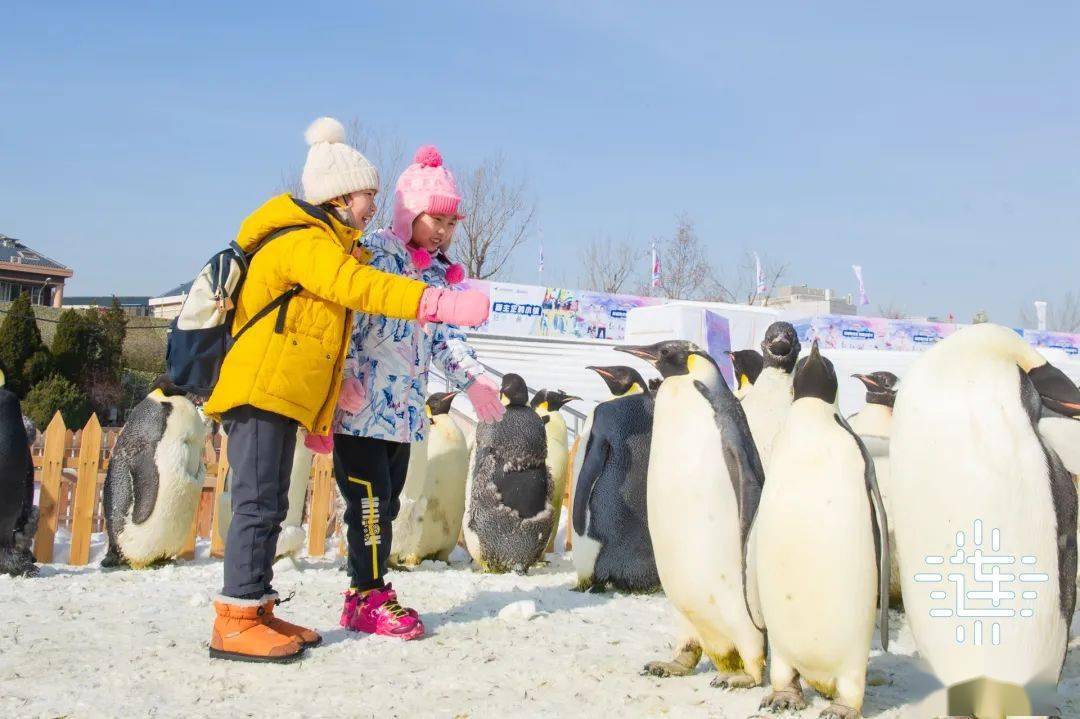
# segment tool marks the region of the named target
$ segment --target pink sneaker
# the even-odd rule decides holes
[[[424,635],[424,626],[416,610],[402,607],[398,602],[396,593],[388,583],[384,588],[374,590],[365,595],[355,592],[347,592],[341,619],[341,625],[353,631],[395,637],[405,640],[416,639]]]

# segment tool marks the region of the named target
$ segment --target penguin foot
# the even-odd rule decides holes
[[[801,691],[793,689],[778,691],[774,691],[766,697],[761,703],[759,709],[765,709],[773,713],[778,713],[786,711],[799,711],[807,707],[807,703]]]
[[[692,673],[700,660],[702,652],[701,646],[693,642],[688,642],[680,650],[672,662],[659,661],[649,662],[644,669],[644,673],[659,677],[686,676]]]
[[[728,690],[733,689],[746,689],[755,687],[760,683],[746,673],[737,673],[735,674],[719,674],[710,681],[710,687],[717,688]]]
[[[824,710],[819,715],[819,719],[859,719],[861,713],[856,710],[841,704],[832,703]]]
[[[110,545],[106,554],[102,559],[100,565],[103,568],[112,568],[121,566],[126,564],[119,552],[114,547]]]
[[[692,672],[692,668],[689,668],[684,665],[677,662],[657,661],[653,661],[645,664],[644,671],[645,674],[663,678],[667,678],[675,676],[687,676]]]
[[[26,552],[4,548],[0,549],[0,574],[5,574],[13,576],[32,576],[36,575],[38,571],[38,567],[34,564],[32,555]]]

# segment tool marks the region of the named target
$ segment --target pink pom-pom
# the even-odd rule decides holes
[[[449,285],[455,285],[461,283],[465,278],[465,271],[463,266],[458,263],[453,263],[446,269],[446,279]]]
[[[414,162],[424,167],[439,167],[443,164],[441,155],[435,146],[431,145],[420,146],[414,157]]]
[[[422,271],[428,269],[431,264],[431,256],[427,251],[410,243],[407,247],[414,265],[417,269]]]

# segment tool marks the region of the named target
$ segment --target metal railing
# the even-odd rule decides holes
[[[560,411],[564,412],[570,417],[571,421],[568,425],[568,431],[573,435],[569,438],[572,443],[584,428],[587,418],[586,414],[565,405]],[[452,387],[450,381],[442,371],[433,366],[429,366],[429,377],[441,381],[446,391],[450,391]],[[488,374],[500,381],[506,374],[484,363],[480,363]],[[527,391],[533,396],[538,390],[526,385]],[[475,424],[476,419],[462,413],[458,414],[470,420]]]

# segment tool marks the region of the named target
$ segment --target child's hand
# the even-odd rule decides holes
[[[500,389],[492,380],[485,375],[480,375],[466,388],[466,393],[474,407],[479,422],[493,423],[502,417],[505,412],[505,408],[499,397]]]
[[[355,377],[348,377],[343,382],[338,402],[338,406],[348,414],[356,414],[363,408],[364,400],[363,386]]]
[[[306,434],[304,442],[306,448],[317,454],[332,454],[334,445],[333,435],[316,435],[309,432]]]
[[[417,318],[422,322],[437,322],[460,326],[473,327],[480,325],[488,318],[489,302],[487,295],[476,290],[453,291],[435,287],[429,287],[423,292]]]

